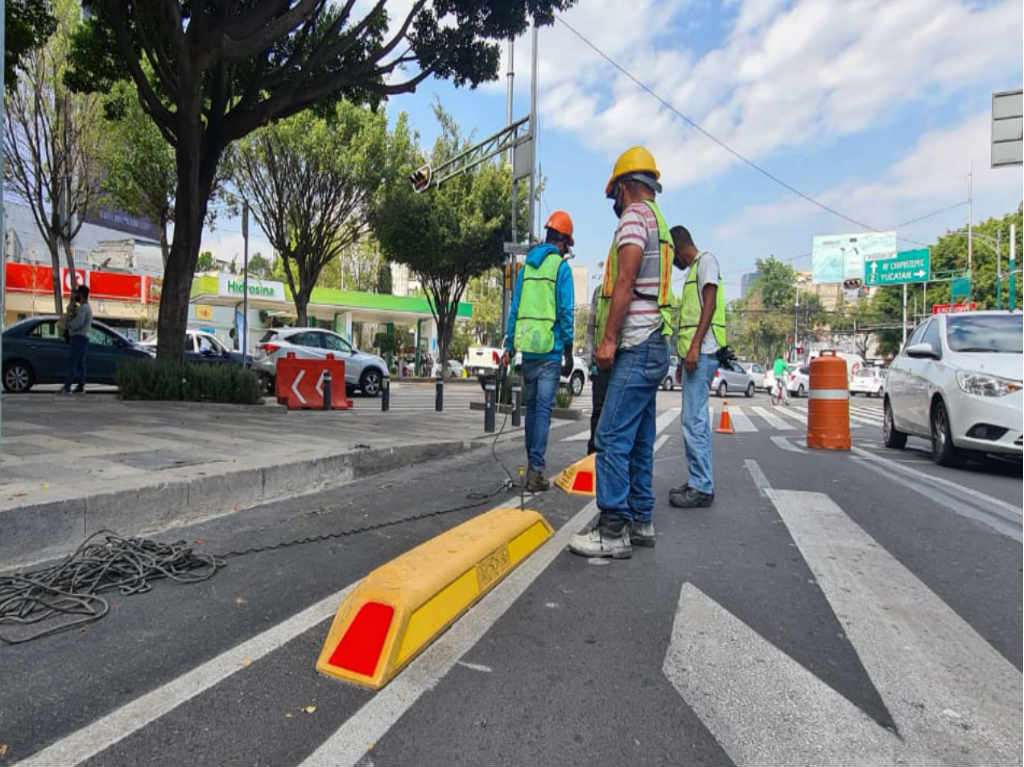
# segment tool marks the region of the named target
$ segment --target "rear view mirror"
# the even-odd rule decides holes
[[[905,353],[908,357],[917,358],[928,358],[937,359],[938,355],[932,346],[928,343],[918,343],[907,347]]]

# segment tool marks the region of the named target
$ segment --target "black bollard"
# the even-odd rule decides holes
[[[518,382],[513,384],[511,389],[512,425],[514,427],[520,426],[521,422],[521,386]]]
[[[435,383],[435,409],[438,413],[443,411],[443,379],[438,378]]]
[[[488,379],[485,385],[485,400],[484,423],[484,429],[485,433],[493,433],[495,429],[495,386],[494,379]]]
[[[384,378],[382,382],[381,408],[382,412],[388,412],[390,405],[390,382],[389,378]]]
[[[322,409],[326,411],[331,410],[332,402],[332,380],[330,371],[325,371],[323,375],[323,385],[322,389],[323,393],[323,398]]]

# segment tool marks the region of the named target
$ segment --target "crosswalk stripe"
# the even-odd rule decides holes
[[[794,428],[791,424],[776,416],[764,408],[755,406],[751,408],[753,412],[766,421],[772,428],[780,430],[786,430]]]
[[[755,432],[759,430],[750,419],[746,416],[741,408],[737,406],[729,409],[733,427],[736,432]]]
[[[806,426],[806,415],[801,415],[789,407],[784,406],[776,408],[775,412],[786,416],[797,421],[802,426]]]

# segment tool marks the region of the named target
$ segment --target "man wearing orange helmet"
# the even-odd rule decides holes
[[[573,364],[572,349],[574,329],[574,295],[571,271],[563,257],[573,243],[573,222],[566,212],[558,210],[551,214],[546,224],[546,242],[533,246],[527,253],[524,266],[518,274],[509,311],[503,365],[507,366],[517,350],[522,353],[522,367],[526,404],[525,438],[528,461],[526,489],[532,493],[549,489],[551,483],[544,477],[545,457],[552,410],[560,376],[570,374]]]
[[[651,153],[642,147],[632,147],[619,157],[605,191],[619,222],[606,263],[601,295],[598,303],[595,358],[599,369],[610,370],[604,402],[596,434],[596,502],[601,514],[595,527],[570,539],[570,552],[589,557],[630,558],[633,545],[654,546],[653,444],[655,439],[656,395],[669,367],[666,335],[670,334],[671,276],[673,246],[668,227],[656,203],[660,174]]]

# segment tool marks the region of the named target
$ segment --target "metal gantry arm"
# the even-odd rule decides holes
[[[416,192],[423,192],[433,186],[437,186],[454,177],[466,172],[488,160],[505,152],[530,139],[530,135],[524,128],[530,121],[530,117],[524,117],[499,131],[483,141],[467,149],[451,159],[435,167],[424,165],[412,174],[410,179]]]

